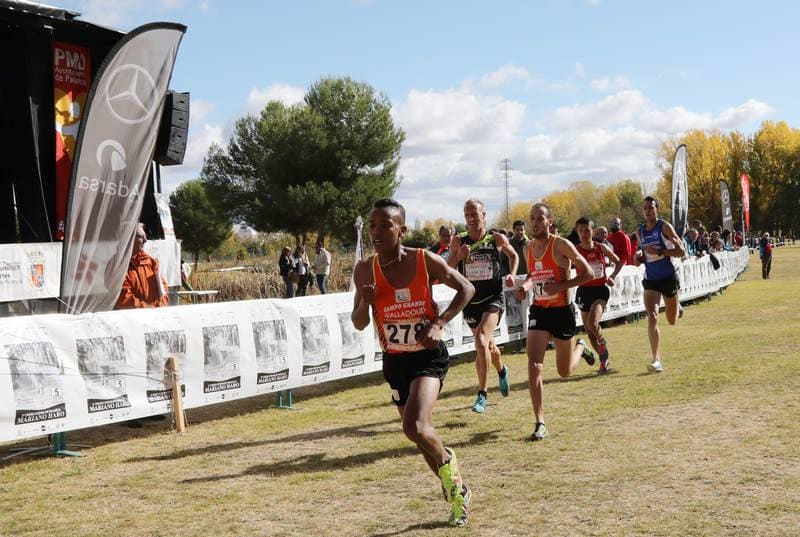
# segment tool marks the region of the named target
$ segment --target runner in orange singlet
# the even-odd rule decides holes
[[[574,372],[582,355],[590,365],[594,364],[594,356],[581,339],[574,343],[576,328],[576,310],[569,297],[569,289],[589,281],[592,277],[592,270],[587,261],[579,255],[574,245],[565,239],[550,233],[551,215],[549,206],[537,202],[531,209],[530,216],[532,239],[524,248],[524,254],[527,260],[528,276],[517,295],[523,300],[529,291],[533,289],[533,303],[530,308],[527,341],[529,388],[536,422],[531,441],[542,440],[549,434],[544,421],[542,372],[544,356],[548,341],[552,337],[555,344],[557,369],[560,376],[565,379]],[[568,280],[570,269],[574,264],[579,275]]]
[[[400,240],[406,231],[404,208],[397,202],[389,198],[376,201],[368,218],[368,232],[376,251],[375,255],[358,263],[354,269],[355,297],[351,319],[356,329],[362,330],[370,324],[370,308],[384,353],[383,374],[392,389],[392,397],[398,409],[405,435],[416,444],[431,469],[440,478],[445,498],[451,506],[450,525],[463,526],[467,521],[471,491],[462,481],[454,451],[444,446],[433,425],[432,412],[448,369],[448,352],[441,339],[443,327],[465,307],[474,293],[474,287],[439,256],[423,249],[405,248]],[[446,311],[437,313],[430,282],[434,279],[456,290],[456,294]]]

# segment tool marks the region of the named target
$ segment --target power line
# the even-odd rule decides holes
[[[501,161],[501,169],[503,172],[504,177],[505,199],[505,208],[506,220],[510,222],[510,210],[509,191],[511,175],[511,171],[513,170],[510,165],[510,159],[506,158]]]

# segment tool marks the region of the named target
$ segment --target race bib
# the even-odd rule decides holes
[[[417,318],[419,319],[405,320],[401,322],[387,322],[383,324],[383,329],[387,350],[406,352],[412,352],[422,350],[425,348],[416,341],[416,336],[425,326],[424,318]]]
[[[599,278],[603,276],[603,264],[597,261],[593,261],[590,265],[592,269],[594,276],[595,279]]]
[[[533,286],[534,300],[537,301],[550,299],[556,296],[555,294],[549,294],[545,293],[544,289],[544,285],[549,282],[553,282],[555,280],[551,278],[547,278],[545,279],[537,280],[533,280]]]
[[[492,279],[493,274],[492,271],[492,262],[489,260],[476,260],[465,264],[465,277],[470,281],[479,281]]]

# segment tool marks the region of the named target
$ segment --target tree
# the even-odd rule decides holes
[[[204,183],[199,180],[191,180],[183,183],[170,195],[169,202],[176,234],[178,238],[182,239],[182,245],[188,251],[194,253],[194,261],[196,266],[201,251],[210,251],[216,248],[232,234],[232,222],[215,204],[211,203]]]
[[[227,212],[234,220],[246,223],[261,231],[287,231],[298,237],[298,243],[308,232],[316,232],[321,239],[327,234],[349,239],[356,217],[367,213],[375,199],[391,196],[400,183],[396,175],[404,132],[393,124],[390,102],[385,95],[376,93],[370,85],[345,78],[323,78],[312,86],[305,95],[304,103],[288,107],[277,101],[269,102],[258,118],[247,116],[236,121],[234,133],[225,150],[217,146],[209,150],[201,176],[223,203]]]

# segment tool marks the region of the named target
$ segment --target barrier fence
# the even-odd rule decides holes
[[[357,332],[350,321],[353,293],[339,293],[282,300],[271,299],[178,306],[154,309],[115,311],[75,316],[58,314],[7,318],[0,319],[0,442],[57,433],[168,412],[172,409],[172,379],[164,366],[171,356],[179,363],[179,382],[186,409],[300,387],[381,370],[382,355],[372,327]],[[681,284],[681,300],[697,299],[730,285],[748,264],[748,250],[719,253],[720,268],[714,271],[708,257],[676,262]],[[643,311],[641,268],[626,266],[617,277],[604,321]],[[513,290],[507,290],[506,312],[495,334],[499,344],[526,337],[528,301],[518,301]],[[443,338],[453,356],[473,350],[474,338],[460,314],[445,327]],[[446,307],[455,291],[436,284],[433,297],[440,307]]]

